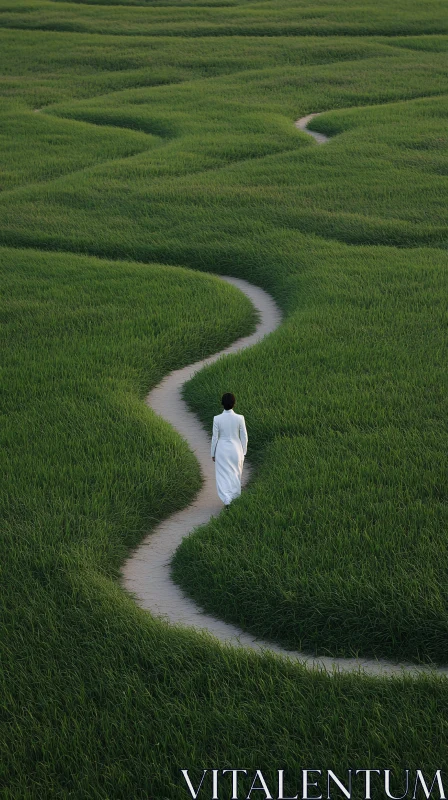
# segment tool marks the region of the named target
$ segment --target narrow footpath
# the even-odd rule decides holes
[[[195,528],[206,523],[222,511],[223,505],[217,496],[214,469],[210,453],[211,439],[194,414],[188,410],[181,396],[181,387],[200,369],[227,354],[238,352],[254,345],[277,328],[281,321],[281,312],[272,298],[263,290],[243,280],[225,276],[219,276],[246,294],[260,314],[260,321],[253,335],[239,339],[227,348],[207,358],[169,374],[146,397],[145,403],[172,425],[187,442],[199,461],[204,481],[202,488],[192,504],[163,521],[149,534],[123,564],[121,570],[121,584],[133,597],[139,605],[169,623],[207,631],[223,644],[254,650],[260,653],[267,651],[302,664],[311,669],[321,669],[331,674],[335,672],[359,672],[373,676],[381,677],[407,674],[414,676],[426,673],[434,673],[448,677],[448,666],[434,668],[406,663],[395,663],[384,660],[328,657],[316,657],[300,652],[287,650],[274,643],[259,639],[236,627],[207,614],[174,583],[171,577],[170,561],[181,541]],[[328,137],[306,130],[306,124],[316,115],[310,115],[294,123],[297,127],[314,136],[321,145]],[[243,487],[250,477],[249,464],[245,463],[243,471]]]

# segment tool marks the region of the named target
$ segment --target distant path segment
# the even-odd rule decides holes
[[[195,528],[206,523],[222,511],[223,506],[217,495],[214,468],[210,453],[210,437],[193,413],[189,411],[181,397],[181,386],[204,366],[214,362],[223,355],[238,352],[255,344],[278,327],[281,321],[281,313],[273,299],[264,291],[243,280],[225,276],[220,277],[240,289],[252,302],[260,314],[260,322],[252,335],[237,340],[229,347],[209,357],[169,374],[146,397],[145,403],[172,425],[187,442],[199,461],[204,481],[202,488],[192,504],[163,521],[149,534],[122,565],[120,583],[134,598],[139,605],[169,623],[207,631],[224,644],[254,650],[260,653],[268,651],[302,664],[311,669],[320,669],[329,672],[361,672],[375,676],[384,676],[408,674],[416,676],[420,674],[434,672],[448,676],[448,667],[434,669],[410,664],[396,664],[383,660],[348,658],[315,657],[299,652],[287,650],[273,643],[261,640],[229,624],[203,612],[171,579],[170,560],[183,538]],[[250,475],[249,465],[245,463],[243,474],[243,486]]]
[[[323,144],[330,141],[330,137],[326,136],[326,135],[312,130],[308,128],[308,125],[314,117],[319,116],[321,112],[313,113],[299,119],[295,122],[295,126],[300,130],[308,134],[314,138],[319,144]]]

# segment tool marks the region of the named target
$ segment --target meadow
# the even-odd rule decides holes
[[[217,518],[185,539],[173,561],[173,576],[204,608],[268,639],[318,654],[376,656],[430,663],[448,663],[446,464],[447,122],[446,7],[440,2],[357,5],[322,2],[136,2],[0,1],[1,70],[0,239],[2,354],[2,642],[2,750],[0,778],[4,798],[187,798],[179,769],[240,766],[274,775],[283,766],[294,777],[305,767],[424,768],[431,775],[446,762],[448,688],[444,678],[371,679],[361,675],[329,676],[276,660],[221,647],[204,634],[170,628],[137,607],[118,585],[118,570],[126,555],[158,521],[192,500],[202,480],[188,446],[142,402],[146,394],[167,372],[217,351],[254,328],[256,318],[247,299],[212,273],[243,277],[271,292],[285,313],[282,326],[257,347],[203,369],[185,387],[185,398],[209,429],[223,391],[234,391],[248,424],[253,481],[225,518]],[[320,111],[312,126],[333,138],[322,147],[294,127],[295,118]]]

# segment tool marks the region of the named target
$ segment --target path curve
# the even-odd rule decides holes
[[[297,128],[313,137],[319,144],[323,144],[329,142],[331,138],[324,134],[314,131],[310,130],[308,127],[309,122],[315,117],[319,115],[324,112],[316,112],[318,113],[313,113],[299,119],[294,123]]]
[[[404,673],[412,675],[434,672],[448,676],[448,667],[433,668],[409,664],[396,664],[383,660],[327,657],[314,657],[303,653],[287,650],[274,643],[261,640],[234,626],[205,613],[171,579],[170,560],[183,538],[194,528],[207,522],[222,511],[223,505],[217,496],[214,469],[210,453],[210,438],[194,414],[188,410],[181,396],[181,386],[204,366],[214,362],[223,355],[238,352],[253,345],[278,327],[281,321],[281,312],[271,297],[261,289],[243,280],[225,276],[219,277],[243,291],[261,314],[255,333],[238,340],[222,351],[186,367],[171,372],[148,395],[145,401],[154,411],[171,424],[187,441],[199,461],[204,480],[202,488],[192,504],[159,523],[122,565],[120,582],[139,605],[169,623],[207,631],[223,643],[262,652],[267,650],[313,669],[320,669],[329,672],[362,672],[376,676],[400,675]],[[245,463],[243,473],[243,486],[247,483],[250,473],[249,465]]]

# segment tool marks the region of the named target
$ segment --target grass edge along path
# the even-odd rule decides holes
[[[121,591],[100,575],[73,575],[72,596],[56,597],[62,607],[51,629],[45,630],[52,611],[53,589],[43,583],[49,574],[42,570],[40,593],[18,629],[25,636],[24,647],[17,660],[15,712],[8,738],[17,772],[8,783],[7,798],[69,796],[76,792],[85,796],[151,798],[179,797],[177,767],[202,763],[231,764],[288,764],[298,775],[298,765],[347,763],[370,764],[440,766],[446,753],[446,681],[418,680],[374,681],[346,675],[328,681],[325,675],[311,674],[273,658],[255,658],[250,654],[202,643],[199,636],[166,628],[126,601]],[[62,580],[56,581],[54,589],[66,589]],[[10,779],[10,762],[4,776]],[[23,593],[34,587],[22,586]]]
[[[216,496],[214,471],[210,456],[210,438],[182,399],[181,388],[200,368],[216,361],[224,355],[235,353],[252,346],[278,327],[281,321],[280,309],[266,292],[246,281],[225,276],[218,276],[223,280],[236,286],[251,300],[260,315],[260,321],[254,334],[235,341],[233,345],[207,358],[169,374],[148,395],[145,402],[177,431],[189,444],[200,464],[204,482],[200,492],[189,506],[171,515],[150,532],[122,566],[122,584],[141,607],[171,623],[207,631],[224,643],[261,652],[268,651],[302,664],[311,669],[322,669],[333,675],[337,672],[363,672],[371,676],[389,676],[403,673],[414,676],[427,673],[448,677],[448,667],[417,666],[407,662],[394,663],[385,659],[370,659],[327,657],[314,657],[308,654],[287,650],[271,642],[261,640],[211,615],[204,614],[192,600],[186,597],[171,577],[169,559],[175,552],[183,537],[221,511],[222,505]]]
[[[358,655],[364,651],[360,648],[354,657],[345,657],[345,654],[317,658],[291,649],[291,642],[286,641],[283,631],[279,636],[274,630],[273,638],[285,647],[280,647],[280,651],[285,655],[290,654],[293,659],[304,662],[308,661],[310,667],[319,666],[333,670],[336,664],[339,669],[353,670],[362,667],[369,675],[388,674],[400,664],[411,674],[415,673],[415,665],[406,659],[406,653],[392,661],[388,659],[394,658],[395,654],[385,653],[384,658],[374,655],[370,658],[363,658]],[[191,579],[191,575],[185,578],[183,572],[190,567],[189,560],[193,559],[194,544],[189,555],[187,542],[187,549],[182,549],[173,556],[173,577],[187,593],[189,590],[199,603],[203,602],[209,613],[220,613],[219,603],[204,601],[204,595],[197,591]],[[322,133],[311,130],[308,126],[311,121],[325,112],[310,113],[294,122],[296,128],[312,136],[319,145],[329,142],[332,137]],[[417,658],[423,672],[427,670],[447,676],[448,669],[444,658],[433,660],[429,657],[429,665],[424,664]],[[263,641],[244,634],[248,646],[253,646],[252,642],[258,642],[259,649],[267,648],[278,650],[278,645],[273,645],[269,638],[262,631]],[[224,618],[230,623],[229,635],[235,637],[235,633],[238,629],[234,627],[233,623],[245,626],[233,608],[231,613],[224,611]],[[249,630],[255,634],[259,633],[260,626],[258,620],[256,625],[249,625]],[[193,402],[190,407],[200,413]],[[185,397],[189,403],[188,391]],[[195,542],[199,541],[197,532]],[[174,425],[176,420],[171,420]],[[215,564],[212,569],[217,569]]]

